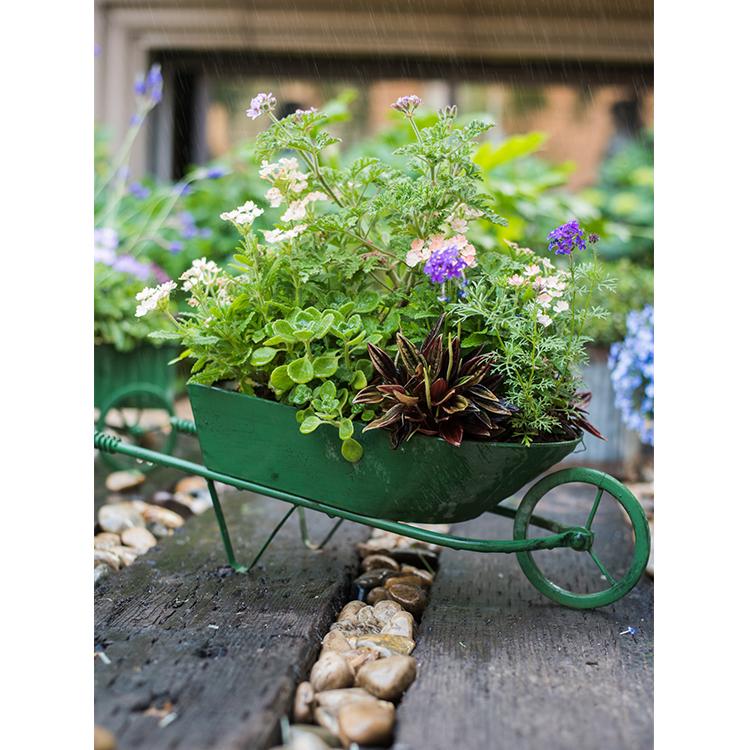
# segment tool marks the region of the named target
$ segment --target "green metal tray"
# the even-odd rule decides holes
[[[294,408],[271,401],[192,383],[188,389],[205,466],[210,470],[374,518],[425,523],[452,523],[472,519],[493,508],[572,452],[580,441],[535,444],[527,448],[518,444],[465,441],[458,449],[439,439],[418,435],[394,451],[387,435],[384,431],[361,432],[362,424],[355,425],[355,436],[365,448],[363,459],[352,465],[340,455],[340,441],[334,429],[323,425],[310,435],[300,434]]]

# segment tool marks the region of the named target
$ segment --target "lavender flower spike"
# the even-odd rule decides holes
[[[550,243],[548,247],[549,251],[554,251],[556,255],[571,255],[574,247],[583,252],[586,248],[586,242],[583,230],[575,219],[556,228],[548,235],[547,239]]]
[[[250,101],[250,106],[246,111],[247,116],[254,120],[256,119],[265,112],[270,112],[275,106],[277,102],[276,97],[270,92],[266,93],[260,92]]]
[[[410,116],[422,102],[421,98],[415,95],[407,95],[398,98],[395,102],[391,104],[392,108],[403,113],[408,116]]]

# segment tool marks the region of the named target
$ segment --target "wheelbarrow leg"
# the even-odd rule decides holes
[[[229,533],[213,480],[208,479],[207,482],[209,491],[220,532],[227,559],[229,564],[236,572],[243,573],[247,572],[249,568],[238,563],[235,557]]]
[[[333,536],[343,522],[344,518],[340,518],[333,526],[321,542],[315,543],[310,540],[304,510],[301,506],[297,508],[299,516],[299,524],[301,537],[304,543],[307,548],[315,551],[323,549]]]
[[[295,510],[296,506],[292,505],[265,541],[261,548],[248,567],[237,563],[234,553],[229,533],[213,480],[208,479],[207,482],[222,540],[229,565],[238,573],[246,573],[256,565],[275,537]]]

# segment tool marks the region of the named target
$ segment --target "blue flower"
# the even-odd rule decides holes
[[[184,246],[181,241],[174,241],[168,244],[168,250],[174,254],[181,252]]]
[[[150,193],[149,189],[137,181],[130,184],[128,189],[131,195],[135,197],[140,199],[144,199],[148,197]]]
[[[556,228],[549,233],[547,239],[550,243],[548,247],[549,251],[554,251],[556,255],[571,255],[574,247],[583,252],[586,248],[586,242],[584,233],[577,220],[574,219]]]
[[[653,446],[654,438],[653,424],[654,418],[654,352],[653,307],[648,305],[642,310],[629,313],[626,320],[627,332],[625,340],[612,345],[608,361],[615,397],[615,406],[622,411],[625,426],[638,432],[642,441]]]
[[[206,179],[218,179],[229,174],[230,170],[223,166],[220,165],[216,165],[211,167],[207,168],[205,175]]]

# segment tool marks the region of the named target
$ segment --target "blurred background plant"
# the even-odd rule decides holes
[[[639,433],[640,439],[644,444],[653,445],[654,441],[654,322],[653,307],[647,304],[642,310],[630,312],[627,317],[627,332],[623,341],[614,343],[611,348],[608,365],[612,375],[612,381],[615,392],[615,406],[621,410],[626,425]]]
[[[95,272],[94,297],[94,344],[110,344],[120,351],[131,350],[144,340],[152,329],[150,324],[134,318],[136,293],[147,283],[161,283],[182,271],[194,258],[213,255],[212,230],[197,220],[187,202],[194,190],[200,194],[192,203],[201,206],[206,193],[205,185],[219,183],[227,174],[227,168],[217,165],[195,168],[180,182],[159,184],[150,179],[134,180],[130,178],[129,159],[132,148],[149,114],[162,100],[163,86],[159,65],[153,65],[146,75],[139,76],[134,84],[135,110],[121,145],[113,152],[108,132],[100,128],[95,129],[95,155],[94,250]]]

